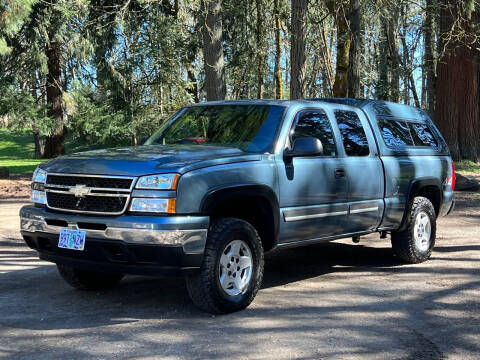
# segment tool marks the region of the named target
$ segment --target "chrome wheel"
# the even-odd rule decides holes
[[[427,213],[422,211],[417,214],[415,220],[414,229],[414,233],[415,243],[418,249],[423,252],[427,251],[429,249],[431,241],[431,226],[430,219]]]
[[[225,248],[221,256],[219,266],[219,281],[222,289],[227,295],[234,296],[242,293],[247,289],[252,276],[253,262],[250,248],[246,242],[241,240],[232,240]]]

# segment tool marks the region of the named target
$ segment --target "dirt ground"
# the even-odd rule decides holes
[[[11,201],[16,201],[24,199],[28,199],[30,195],[30,191],[31,177],[23,177],[12,177],[9,179],[0,179],[0,202]]]
[[[347,240],[282,251],[267,255],[264,285],[251,306],[242,312],[223,316],[213,316],[199,312],[190,302],[182,279],[157,279],[128,276],[117,288],[99,292],[80,292],[72,289],[61,280],[54,265],[37,260],[36,254],[24,245],[18,232],[18,210],[24,202],[20,198],[0,201],[0,358],[31,359],[129,358],[196,359],[330,359],[480,359],[480,193],[457,193],[457,205],[454,215],[439,220],[437,244],[431,259],[426,263],[415,265],[398,264],[392,257],[389,241],[379,239],[378,234],[363,237],[359,245]]]

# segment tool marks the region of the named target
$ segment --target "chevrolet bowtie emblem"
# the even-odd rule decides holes
[[[69,189],[69,192],[73,194],[77,197],[83,197],[89,194],[91,189],[85,185],[77,184],[76,186]]]

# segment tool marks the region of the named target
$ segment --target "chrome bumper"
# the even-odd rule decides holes
[[[118,240],[130,244],[173,246],[182,246],[185,254],[196,254],[203,253],[206,241],[209,223],[209,218],[204,216],[134,216],[126,215],[114,217],[104,217],[77,215],[54,212],[47,209],[30,206],[23,206],[20,211],[20,226],[22,232],[40,232],[52,234],[59,234],[62,227],[78,230],[85,230],[87,238]],[[99,226],[106,227],[101,230],[91,228]],[[64,222],[64,225],[57,225],[59,221]]]

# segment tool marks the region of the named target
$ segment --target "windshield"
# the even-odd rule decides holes
[[[271,152],[276,133],[282,118],[284,107],[268,105],[204,105],[184,108],[156,132],[146,141],[145,145],[159,144],[163,145],[176,144],[208,145],[237,148],[247,152]]]

